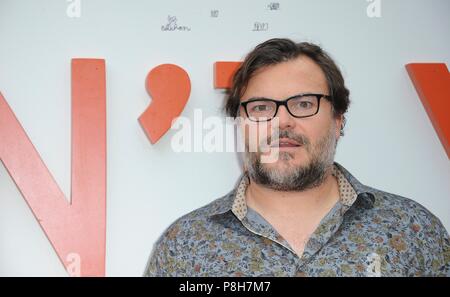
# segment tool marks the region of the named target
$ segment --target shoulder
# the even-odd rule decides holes
[[[386,242],[392,251],[399,252],[399,255],[404,254],[418,271],[422,275],[446,275],[450,276],[450,241],[447,231],[439,219],[425,207],[419,203],[409,198],[373,188],[367,187],[367,189],[373,196],[373,204],[367,213],[366,221],[372,230],[382,237],[386,237]]]
[[[206,205],[190,212],[177,219],[163,232],[154,245],[145,273],[145,275],[152,276],[170,276],[185,275],[189,269],[196,252],[203,247],[207,247],[210,242],[214,240],[214,234],[219,231],[215,229],[219,227],[212,218],[215,214],[223,213],[227,211],[232,198],[231,192],[226,195],[217,199]]]
[[[434,214],[421,204],[409,198],[379,190],[375,190],[373,193],[375,197],[374,206],[374,217],[386,227],[387,234],[397,234],[398,238],[404,239],[409,247],[408,250],[413,251],[417,254],[427,255],[431,258],[441,257],[445,258],[444,262],[448,265],[450,253],[449,246],[449,237],[447,231],[442,223]]]
[[[232,201],[231,192],[219,198],[218,198],[204,206],[194,210],[184,215],[176,220],[164,231],[159,240],[169,239],[176,239],[174,238],[182,239],[187,236],[191,236],[193,234],[197,232],[203,232],[208,226],[211,222],[211,217],[216,214],[223,213],[230,209]]]
[[[417,231],[419,226],[423,229],[433,230],[437,232],[443,232],[445,229],[440,220],[430,211],[424,206],[410,198],[380,190],[378,189],[370,188],[375,197],[374,202],[374,208],[375,212],[384,216],[391,216],[391,219],[399,224],[407,225],[411,227],[413,231]]]

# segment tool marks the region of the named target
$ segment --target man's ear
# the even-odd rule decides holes
[[[345,120],[344,115],[342,114],[340,115],[335,116],[336,129],[335,134],[336,132],[336,139],[340,139],[339,138],[341,135],[341,131],[343,127]]]

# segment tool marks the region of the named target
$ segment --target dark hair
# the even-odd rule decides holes
[[[338,67],[333,60],[320,46],[306,42],[296,43],[289,39],[283,38],[273,38],[258,45],[247,55],[244,61],[233,76],[231,88],[227,91],[227,95],[224,110],[228,116],[237,117],[241,98],[245,91],[251,78],[257,70],[267,66],[276,64],[294,59],[301,55],[305,55],[314,61],[321,68],[325,75],[331,98],[330,101],[332,105],[335,116],[344,115],[347,110],[350,103],[349,96],[349,91],[345,86],[343,77]],[[343,135],[343,128],[345,124],[345,117],[343,117],[343,124],[341,128],[341,135]]]

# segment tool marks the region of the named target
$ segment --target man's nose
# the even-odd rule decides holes
[[[286,107],[287,106],[280,106],[278,110],[277,115],[279,122],[279,127],[282,131],[284,129],[293,128],[295,125],[295,119],[288,111]]]

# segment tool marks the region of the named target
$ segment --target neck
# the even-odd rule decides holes
[[[325,210],[329,210],[339,200],[339,191],[336,178],[331,173],[329,169],[322,184],[316,187],[302,191],[293,191],[289,192],[277,191],[256,183],[252,179],[246,191],[246,195],[247,205],[263,215],[288,218],[305,218],[320,213]]]

